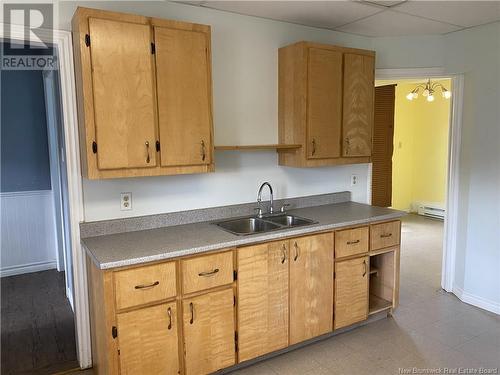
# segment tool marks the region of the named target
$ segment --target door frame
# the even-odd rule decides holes
[[[431,67],[427,68],[391,69],[376,69],[375,80],[389,80],[423,78],[451,78],[452,82],[452,95],[450,109],[450,117],[448,141],[448,153],[446,207],[446,212],[444,222],[441,287],[448,292],[454,292],[455,266],[457,244],[458,224],[459,192],[459,161],[460,155],[463,109],[464,83],[464,74],[447,74],[444,68],[440,67]],[[371,185],[369,194],[371,195]]]
[[[84,220],[84,211],[79,142],[76,94],[74,71],[72,34],[68,31],[54,29],[50,30],[37,29],[37,35],[43,39],[50,40],[57,52],[57,57],[59,65],[59,75],[61,100],[62,124],[64,128],[64,141],[66,149],[65,155],[67,164],[68,191],[70,214],[70,221],[73,267],[75,332],[77,356],[81,368],[92,367],[89,309],[85,253],[80,241],[80,231],[79,224]],[[5,24],[0,22],[0,37],[25,42],[25,29],[23,25]],[[4,31],[8,27],[11,35],[4,35]]]

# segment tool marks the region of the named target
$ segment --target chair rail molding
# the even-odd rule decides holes
[[[88,368],[92,366],[88,295],[85,257],[80,240],[79,224],[84,218],[83,194],[81,172],[78,129],[77,122],[76,91],[74,73],[72,38],[71,32],[62,30],[37,29],[37,34],[40,38],[47,37],[51,39],[58,55],[62,116],[65,138],[67,168],[71,234],[74,281],[74,303],[77,356],[81,368]],[[22,25],[6,24],[0,23],[0,38],[8,37],[21,42],[25,40],[25,29]],[[4,30],[10,30],[10,35],[4,35]]]

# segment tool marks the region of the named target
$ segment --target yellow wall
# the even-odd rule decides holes
[[[444,207],[446,190],[449,117],[451,99],[444,99],[439,88],[436,93],[434,102],[428,102],[421,94],[421,89],[417,99],[410,101],[405,97],[417,84],[400,81],[396,87],[395,126],[394,135],[393,174],[393,184],[392,207],[397,209],[408,210],[412,209],[415,202],[432,202],[441,203]],[[451,80],[446,80],[438,81],[451,90]]]

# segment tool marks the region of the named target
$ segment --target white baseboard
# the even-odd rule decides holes
[[[69,288],[66,288],[66,296],[70,304],[72,310],[74,313],[74,305],[73,296]]]
[[[458,287],[454,286],[453,288],[453,292],[460,300],[464,302],[480,308],[496,314],[500,314],[500,303],[493,301],[480,297],[474,295],[469,293]]]
[[[0,277],[4,277],[22,274],[35,272],[47,270],[51,269],[55,269],[57,266],[55,259],[54,261],[41,262],[5,267],[0,270]]]

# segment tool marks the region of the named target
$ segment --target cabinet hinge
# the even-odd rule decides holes
[[[151,54],[155,54],[156,52],[155,43],[151,43]]]
[[[114,326],[112,328],[112,336],[114,340],[116,338],[118,334],[117,328],[118,327]]]
[[[336,277],[336,273],[334,270],[333,275],[334,280]]]
[[[233,306],[236,306],[236,296],[233,296]]]
[[[233,280],[236,281],[237,280],[237,276],[238,274],[236,270],[234,270],[233,273]]]
[[[120,349],[118,349],[118,356],[120,356]]]
[[[91,41],[90,36],[89,34],[85,34],[85,44],[88,48],[90,45]]]
[[[160,142],[158,141],[156,141],[156,151],[159,152],[160,150]]]
[[[238,352],[238,332],[235,331],[235,351]]]
[[[92,150],[95,155],[97,152],[97,144],[94,140],[92,143]]]

